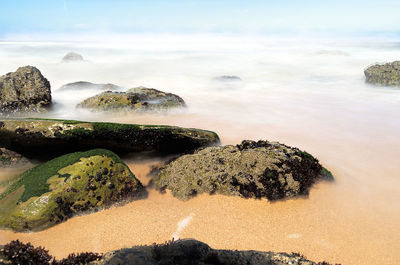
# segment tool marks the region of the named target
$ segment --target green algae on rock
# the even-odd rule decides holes
[[[144,190],[142,185],[125,164],[117,155],[110,151],[102,149],[96,149],[85,152],[77,152],[61,156],[31,169],[13,179],[6,190],[0,196],[1,213],[0,218],[0,225],[17,231],[32,230],[41,230],[61,222],[79,213],[104,208],[114,203],[139,196]]]
[[[51,105],[51,96],[50,83],[41,73],[36,67],[31,66],[19,67],[16,72],[9,73],[0,77],[0,112],[10,112],[27,111],[36,112],[45,110],[45,108]]]
[[[175,108],[184,107],[186,106],[184,100],[180,97],[174,94],[165,92],[150,88],[140,87],[130,89],[126,92],[117,92],[107,91],[89,98],[78,104],[78,107],[85,108],[97,111],[134,111],[138,112],[149,111],[163,111]]]
[[[78,121],[64,120],[34,119],[4,119],[0,121],[0,145],[20,153],[28,157],[39,159],[43,157],[51,157],[77,151],[82,151],[97,148],[104,148],[120,154],[136,152],[149,152],[173,154],[192,151],[200,147],[211,146],[219,143],[219,139],[217,134],[213,132],[204,130],[171,126],[155,125],[144,125]]]
[[[204,265],[231,265],[236,264],[259,265],[316,265],[318,264],[307,259],[303,256],[295,253],[289,254],[285,253],[254,251],[220,250],[213,249],[203,242],[191,239],[172,241],[163,244],[154,244],[150,246],[140,246],[113,251],[105,254],[102,259],[89,263],[92,265],[116,265],[143,264],[150,265],[181,264]],[[320,264],[330,265],[325,262]]]
[[[280,199],[291,198],[302,195],[308,195],[309,190],[313,183],[322,178],[333,179],[329,171],[323,168],[315,158],[306,152],[276,142],[260,141],[256,142],[247,140],[236,146],[231,145],[218,147],[210,147],[197,151],[193,154],[181,156],[164,167],[154,179],[155,187],[160,190],[169,189],[176,198],[186,200],[200,193],[231,195],[247,198],[266,198],[272,201]]]
[[[366,75],[366,81],[369,83],[377,85],[390,86],[400,86],[400,61],[395,61],[395,62],[383,64],[377,64],[369,67],[364,71],[365,77]]]

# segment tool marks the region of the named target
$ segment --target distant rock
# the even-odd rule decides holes
[[[221,76],[215,77],[214,79],[216,80],[225,82],[230,81],[242,81],[242,79],[240,77],[236,76],[227,75],[223,75]]]
[[[347,52],[339,50],[320,50],[314,53],[317,55],[324,55],[341,56],[349,56],[351,55]]]
[[[116,92],[108,91],[89,98],[80,103],[77,107],[85,108],[97,111],[165,111],[174,108],[185,107],[186,105],[182,98],[174,94],[165,92],[151,88],[138,87],[129,90],[126,92]]]
[[[368,67],[364,72],[364,73],[366,77],[366,82],[377,85],[388,86],[400,86],[400,61],[395,61],[395,62],[383,64],[378,64]]]
[[[109,84],[97,84],[85,81],[79,81],[77,82],[69,83],[64,85],[58,89],[58,91],[77,90],[87,89],[100,90],[118,90],[122,88],[118,86],[113,84],[107,83]]]
[[[0,211],[0,226],[4,228],[10,228],[16,231],[42,230],[66,220],[77,214],[104,208],[115,203],[121,202],[125,199],[134,198],[140,195],[144,190],[143,186],[126,165],[118,156],[108,150],[100,149],[95,149],[85,152],[72,153],[54,159],[33,168],[14,178],[4,192],[0,193],[0,203],[3,207]]]
[[[141,265],[165,265],[182,264],[201,265],[237,265],[241,264],[254,265],[316,265],[318,264],[307,259],[302,255],[293,253],[292,254],[272,252],[252,251],[222,250],[212,249],[206,244],[196,240],[190,239],[180,240],[158,245],[154,244],[150,246],[140,246],[122,249],[106,253],[100,261],[92,261],[89,265],[128,265],[132,264]],[[329,265],[327,262],[319,263]]]
[[[0,167],[12,167],[21,166],[27,163],[28,163],[28,160],[26,158],[19,154],[10,150],[4,148],[0,148]]]
[[[201,147],[211,146],[219,143],[219,138],[216,133],[209,131],[198,129],[161,125],[146,125],[80,121],[66,120],[34,119],[0,119],[0,145],[11,150],[18,152],[27,157],[36,159],[51,158],[67,153],[98,148],[102,148],[110,150],[120,155],[128,153],[151,152],[155,153],[172,154],[191,152]]]
[[[236,146],[231,145],[205,148],[188,155],[181,156],[164,167],[154,179],[155,187],[160,190],[169,189],[176,198],[186,200],[200,193],[212,194],[217,193],[225,195],[232,195],[247,198],[266,198],[272,201],[280,199],[291,198],[303,195],[308,195],[311,186],[320,179],[333,177],[329,171],[323,168],[315,158],[307,152],[275,142],[261,141],[256,142],[247,140]]]
[[[51,96],[50,83],[41,73],[36,67],[31,66],[19,67],[16,72],[9,73],[0,77],[0,112],[8,112],[29,111],[36,112],[45,110],[45,108],[51,105]]]
[[[74,52],[70,52],[66,54],[62,59],[63,62],[77,62],[82,61],[84,60],[82,55],[79,54]]]

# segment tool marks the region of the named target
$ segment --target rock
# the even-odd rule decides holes
[[[58,91],[77,90],[87,89],[106,90],[118,90],[122,88],[118,86],[113,84],[107,83],[109,84],[96,84],[89,82],[83,81],[79,81],[77,82],[69,83],[64,85],[58,89]]]
[[[318,264],[308,260],[303,256],[296,254],[277,253],[273,252],[249,251],[217,250],[210,248],[207,244],[191,239],[174,241],[159,245],[154,244],[151,246],[142,246],[123,249],[106,253],[100,261],[94,261],[88,264],[95,265],[127,265],[131,264],[140,265],[167,265],[180,264],[203,265],[233,265],[237,264],[258,265],[316,265]],[[328,265],[328,263],[320,263]]]
[[[139,87],[128,90],[127,92],[116,92],[108,91],[89,98],[80,103],[78,107],[99,111],[108,111],[112,110],[119,111],[157,111],[168,110],[172,108],[185,107],[185,103],[183,99],[176,95],[171,93],[166,93],[155,89],[142,87]]]
[[[0,211],[0,226],[12,229],[16,231],[36,230],[42,230],[66,220],[79,213],[101,209],[118,202],[139,196],[144,190],[143,186],[135,177],[124,162],[116,155],[108,150],[100,149],[95,149],[85,152],[72,153],[54,159],[27,171],[13,179],[5,191],[0,194],[0,203],[2,207]],[[102,176],[108,184],[103,184],[92,177],[97,172],[102,172],[105,167],[113,172]],[[109,188],[109,184],[113,184],[114,188]]]
[[[395,62],[383,64],[378,64],[368,67],[364,72],[364,73],[366,77],[366,82],[377,85],[390,86],[400,86],[400,61],[395,61]]]
[[[221,75],[223,76],[219,76],[215,78],[215,80],[227,82],[225,81],[241,81],[243,80],[239,77],[237,76],[225,75]]]
[[[41,73],[36,67],[31,66],[19,67],[16,72],[9,73],[0,77],[0,111],[3,112],[32,111],[42,111],[51,104],[51,96],[50,83]]]
[[[81,55],[74,52],[70,52],[66,54],[62,59],[63,62],[76,62],[83,61],[83,56],[81,56]]]
[[[190,152],[200,147],[211,146],[219,143],[219,136],[214,132],[197,129],[158,125],[145,125],[92,122],[57,120],[35,119],[4,119],[0,121],[0,146],[13,150],[20,153],[29,158],[42,159],[47,157],[52,158],[64,154],[78,151],[89,150],[95,148],[104,148],[115,152],[120,155],[122,154],[136,152],[150,152],[168,154],[173,154],[185,152]]]
[[[169,189],[174,196],[182,200],[186,200],[201,193],[232,195],[247,198],[266,198],[272,201],[280,199],[291,198],[302,195],[308,195],[309,190],[313,183],[322,178],[332,178],[330,172],[323,168],[314,157],[306,152],[276,142],[260,141],[243,141],[240,145],[234,146],[210,147],[197,151],[193,154],[182,156],[165,166],[154,180],[155,187],[160,190]]]
[[[10,150],[4,148],[0,148],[0,168],[3,167],[14,167],[21,166],[28,163],[29,162],[26,158],[19,154]]]

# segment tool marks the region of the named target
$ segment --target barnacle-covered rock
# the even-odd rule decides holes
[[[41,230],[66,220],[79,213],[100,209],[121,201],[139,196],[144,189],[141,183],[133,174],[127,166],[116,154],[104,149],[95,149],[85,152],[72,153],[57,158],[35,167],[16,177],[7,181],[8,188],[0,194],[0,202],[2,206],[0,212],[0,226],[12,229],[16,231],[33,230]]]
[[[319,164],[318,160],[306,152],[276,142],[260,141],[256,142],[247,140],[236,146],[231,145],[205,148],[189,155],[182,156],[162,168],[154,180],[155,187],[161,190],[169,189],[175,197],[185,200],[201,193],[232,195],[248,198],[266,198],[271,201],[281,199],[295,197],[301,195],[307,195],[312,184],[321,178],[332,177],[330,173]]]
[[[400,86],[400,61],[395,61],[395,62],[383,64],[378,64],[368,67],[364,72],[366,79],[367,82],[370,83],[377,85],[390,86]]]

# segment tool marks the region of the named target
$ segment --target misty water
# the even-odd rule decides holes
[[[201,195],[184,203],[167,194],[162,195],[151,189],[147,199],[85,216],[78,217],[39,233],[17,234],[7,231],[0,231],[0,244],[18,238],[45,246],[55,255],[62,257],[73,251],[105,251],[140,244],[168,241],[178,230],[180,238],[197,238],[216,248],[251,249],[270,251],[299,252],[314,260],[346,264],[395,264],[400,262],[399,240],[400,208],[400,117],[400,88],[373,86],[365,83],[363,71],[366,67],[377,62],[389,62],[400,58],[400,42],[389,39],[338,39],[194,36],[132,36],[128,38],[81,42],[0,42],[0,75],[14,71],[20,66],[31,65],[38,67],[51,84],[54,105],[49,113],[30,115],[38,117],[151,124],[165,124],[206,129],[217,132],[223,144],[236,144],[245,139],[278,141],[305,150],[318,158],[335,176],[335,183],[319,183],[312,188],[310,197],[273,203],[263,200],[249,200],[220,196]],[[64,84],[77,81],[87,81],[95,83],[111,83],[127,88],[145,86],[177,94],[189,105],[186,109],[157,114],[99,113],[74,108],[82,100],[100,92],[95,90],[69,91],[56,91]],[[137,161],[127,157],[131,170],[144,181],[153,161]],[[62,63],[61,58],[69,51],[79,52],[86,59],[83,63]],[[240,76],[241,81],[222,81],[215,78],[224,75]],[[185,223],[185,227],[176,228],[178,223]]]

